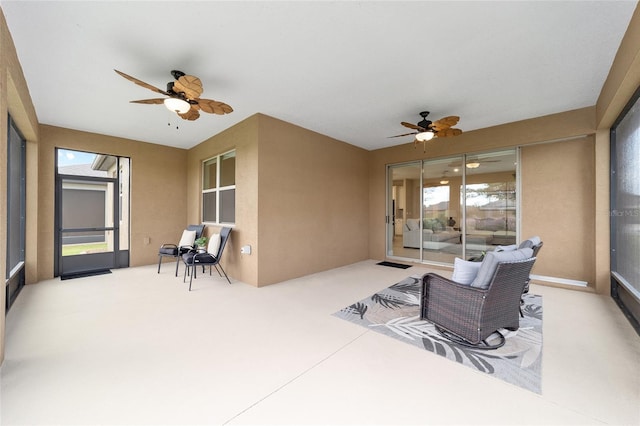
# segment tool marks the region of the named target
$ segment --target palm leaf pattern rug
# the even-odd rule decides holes
[[[482,372],[537,393],[541,394],[542,340],[542,296],[527,294],[523,297],[524,303],[523,310],[524,318],[520,318],[520,328],[516,331],[501,330],[506,339],[505,346],[495,350],[481,350],[465,347],[454,343],[439,334],[432,323],[419,319],[419,301],[421,290],[421,276],[411,276],[398,283],[335,313],[335,316],[424,349]]]

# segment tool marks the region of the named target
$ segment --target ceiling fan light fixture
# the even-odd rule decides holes
[[[431,131],[424,131],[426,132],[421,132],[415,135],[416,139],[417,140],[421,142],[425,142],[430,140],[434,138],[435,134]]]
[[[189,111],[191,107],[189,103],[181,99],[175,98],[168,98],[164,100],[164,104],[170,111],[178,113],[183,114]]]
[[[440,184],[445,185],[449,183],[449,179],[448,181],[445,177],[444,179],[440,180]]]
[[[480,163],[476,161],[472,161],[467,163],[466,162],[466,167],[470,169],[474,169],[479,167],[480,165]]]

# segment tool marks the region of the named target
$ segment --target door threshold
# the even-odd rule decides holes
[[[78,278],[87,277],[112,273],[113,272],[109,269],[100,269],[102,270],[87,271],[72,273],[64,274],[60,276],[60,279],[63,280]]]

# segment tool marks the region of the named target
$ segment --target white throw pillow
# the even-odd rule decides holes
[[[212,254],[213,255],[217,255],[220,244],[220,234],[216,233],[215,233],[210,236],[210,237],[207,249],[208,253]]]
[[[196,231],[184,230],[182,236],[178,245],[178,247],[191,246],[194,244],[196,235]]]
[[[475,279],[480,268],[483,262],[477,262],[467,261],[456,257],[454,260],[454,268],[452,278],[456,283],[468,285]]]

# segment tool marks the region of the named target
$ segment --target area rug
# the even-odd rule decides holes
[[[481,350],[465,347],[454,343],[439,334],[432,323],[419,318],[419,301],[421,290],[421,276],[411,276],[396,284],[333,314],[338,317],[426,350],[479,371],[541,395],[542,346],[542,297],[538,295],[525,294],[523,309],[524,318],[520,318],[520,328],[516,331],[501,330],[506,339],[505,346],[495,350]]]

